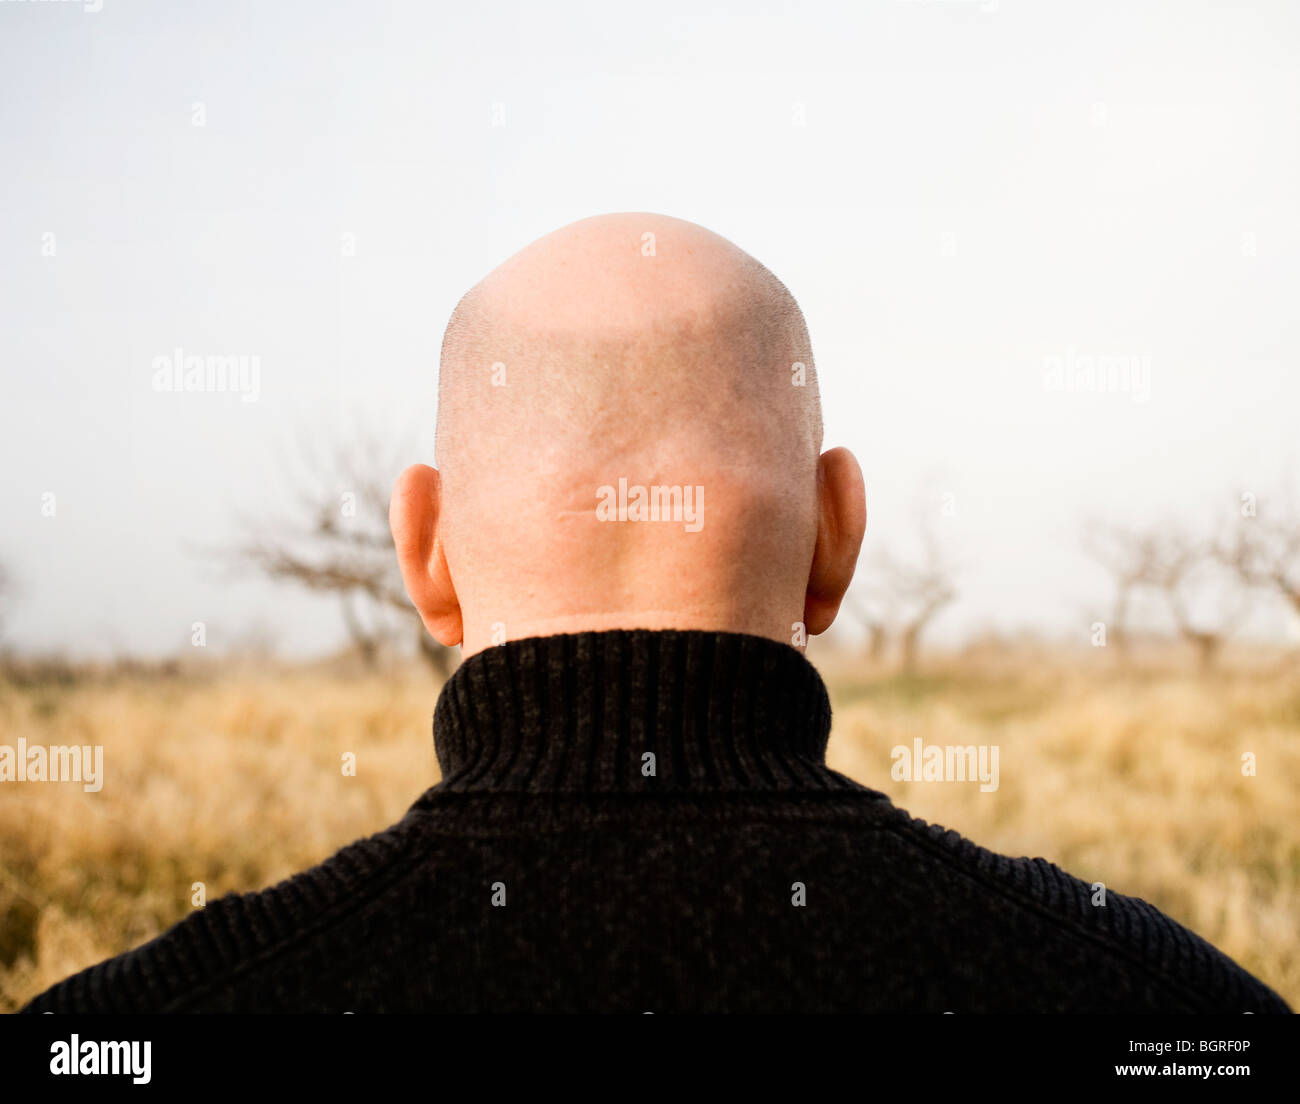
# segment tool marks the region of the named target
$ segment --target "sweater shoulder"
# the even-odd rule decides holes
[[[1037,914],[1040,923],[1092,944],[1095,953],[1119,958],[1146,972],[1157,985],[1178,995],[1189,1007],[1208,1012],[1290,1012],[1280,996],[1208,942],[1143,899],[1115,892],[1103,883],[1087,883],[1041,857],[1009,857],[980,846],[955,831],[922,820],[896,808],[887,826],[905,845],[924,852],[1014,904]]]
[[[51,987],[20,1010],[24,1013],[134,1013],[182,1011],[210,987],[346,917],[351,910],[366,902],[403,869],[402,858],[410,843],[404,820],[386,830],[347,845],[325,861],[261,891],[225,894],[140,946],[78,972]]]

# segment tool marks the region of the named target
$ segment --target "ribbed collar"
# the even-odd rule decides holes
[[[854,788],[852,783],[826,768],[824,759],[830,728],[830,705],[825,685],[812,665],[792,646],[750,635],[695,631],[620,630],[528,638],[483,650],[464,662],[445,685],[434,711],[434,740],[445,791],[613,793],[663,793],[755,790],[788,791]],[[642,773],[652,754],[654,775]]]

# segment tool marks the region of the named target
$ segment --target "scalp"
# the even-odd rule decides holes
[[[651,214],[618,214],[583,220],[540,239],[501,265],[465,295],[455,309],[444,338],[439,383],[438,457],[454,486],[460,461],[481,463],[487,454],[502,458],[521,448],[544,451],[607,448],[611,459],[670,442],[685,456],[726,450],[739,464],[815,462],[821,443],[821,420],[811,348],[801,312],[786,287],[756,260],[725,239],[691,223]],[[806,385],[792,385],[794,364],[805,364]]]

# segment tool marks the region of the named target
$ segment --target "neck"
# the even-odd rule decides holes
[[[734,600],[719,600],[686,607],[635,606],[627,609],[594,611],[547,616],[509,611],[493,616],[465,617],[461,659],[466,660],[486,650],[517,640],[558,635],[625,630],[731,633],[758,637],[791,647],[802,653],[806,648],[806,634],[800,631],[800,613],[751,608]]]
[[[435,745],[446,790],[674,793],[686,791],[823,790],[853,786],[824,766],[831,708],[824,684],[808,661],[791,646],[745,633],[638,629],[531,637],[481,651],[463,663],[444,688],[437,705],[434,722]]]

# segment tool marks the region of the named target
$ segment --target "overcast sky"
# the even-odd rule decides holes
[[[286,504],[281,455],[301,426],[328,442],[358,419],[413,444],[407,460],[431,462],[438,342],[458,295],[504,258],[553,228],[602,211],[652,210],[696,221],[737,242],[787,282],[808,318],[826,407],[827,444],[852,447],[868,478],[869,546],[905,541],[915,510],[956,509],[940,521],[944,547],[963,562],[962,600],[943,620],[949,638],[989,624],[1085,634],[1084,609],[1105,599],[1105,581],[1076,549],[1084,516],[1215,524],[1242,487],[1266,495],[1300,472],[1296,428],[1300,402],[1300,7],[1293,3],[893,0],[845,3],[470,4],[354,2],[0,2],[0,366],[0,557],[19,581],[4,637],[21,648],[161,654],[186,647],[194,620],[227,641],[260,622],[297,653],[328,649],[342,638],[334,604],[221,577],[191,549],[231,539],[237,515],[274,517]],[[154,388],[155,359],[181,353],[257,356],[258,395],[170,393]],[[1092,360],[1126,372],[1127,386],[1109,393],[1056,387]]]

